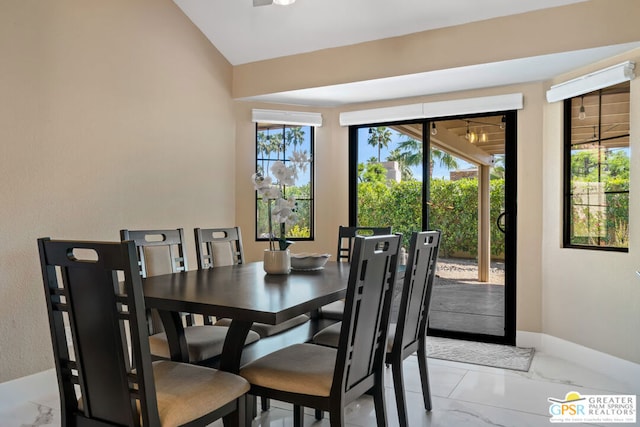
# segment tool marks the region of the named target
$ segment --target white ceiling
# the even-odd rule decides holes
[[[334,47],[348,45],[519,13],[580,2],[585,0],[331,0],[298,0],[291,6],[276,5],[253,7],[253,0],[173,0],[232,65],[236,65]],[[263,95],[247,99],[267,102],[313,106],[336,106],[354,103],[427,95],[549,79],[554,76],[639,46],[640,43],[613,46],[507,61],[345,84]]]

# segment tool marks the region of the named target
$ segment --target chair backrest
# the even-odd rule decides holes
[[[206,229],[196,228],[194,230],[198,265],[198,269],[212,268],[214,266],[221,266],[241,264],[244,263],[244,255],[242,241],[241,231],[239,227],[233,227],[229,228],[210,228]]]
[[[130,230],[126,229],[120,230],[120,235],[121,241],[126,241],[130,240],[134,241],[138,255],[140,275],[144,278],[150,276],[174,273],[188,270],[187,259],[184,254],[184,246],[185,238],[183,228],[178,229],[156,230]]]
[[[420,337],[425,337],[430,304],[440,242],[441,231],[426,231],[424,232],[414,232],[411,237],[407,263],[402,291],[394,340],[391,352],[397,352],[407,348],[418,341]]]
[[[386,345],[386,339],[389,321],[389,313],[397,265],[401,235],[384,235],[383,236],[355,237],[353,259],[351,264],[334,376],[332,393],[343,393],[348,401],[372,387],[382,374]]]
[[[120,230],[121,241],[134,241],[138,258],[139,275],[143,278],[159,275],[175,273],[188,270],[187,259],[184,252],[185,240],[184,232],[182,228],[176,229],[140,230],[132,230],[124,229]],[[153,334],[164,332],[164,327],[156,309],[147,310],[148,333]],[[184,314],[187,325],[193,324],[195,320],[193,314]]]
[[[103,242],[55,241],[43,237],[38,242],[46,300],[62,409],[62,425],[87,425],[85,418],[99,420],[106,424],[134,426],[140,425],[140,416],[136,407],[139,403],[144,425],[159,425],[156,395],[147,334],[141,279],[138,271],[134,242],[107,243]],[[76,383],[80,394],[76,395]]]
[[[337,257],[337,262],[350,262],[353,250],[353,241],[356,236],[365,236],[388,235],[392,233],[392,227],[359,227],[355,226],[351,227],[347,226],[339,226]]]

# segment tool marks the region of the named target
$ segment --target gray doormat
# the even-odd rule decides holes
[[[528,372],[534,353],[534,348],[521,348],[513,346],[467,341],[428,336],[427,339],[427,356],[430,358],[440,359],[487,366]]]

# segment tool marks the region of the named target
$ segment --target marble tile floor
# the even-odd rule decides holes
[[[548,397],[563,398],[570,390],[584,394],[640,394],[640,383],[625,383],[613,380],[601,371],[580,366],[574,363],[540,353],[536,353],[529,373],[433,359],[429,359],[430,379],[433,398],[433,409],[430,413],[423,410],[416,356],[409,357],[404,364],[410,427],[431,426],[437,427],[478,426],[522,427],[529,426],[550,426]],[[60,426],[59,403],[54,370],[49,370],[41,373],[0,384],[0,427]],[[372,399],[366,395],[345,408],[345,421],[347,427],[367,427],[376,425]],[[288,427],[293,425],[291,405],[281,402],[272,402],[271,410],[261,414],[253,421],[253,427],[273,426]],[[391,373],[387,368],[385,381],[389,426],[398,426]],[[312,409],[306,412],[305,426],[329,427],[328,417],[318,422],[314,419]],[[222,422],[216,422],[211,426],[222,427]],[[630,424],[610,424],[617,427]]]

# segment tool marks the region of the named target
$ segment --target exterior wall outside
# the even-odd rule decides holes
[[[87,2],[75,0],[43,1],[0,1],[0,54],[3,59],[0,74],[0,201],[1,246],[0,255],[0,382],[52,368],[52,354],[36,240],[40,237],[118,241],[120,228],[185,228],[189,243],[188,256],[191,269],[196,266],[192,227],[234,224],[235,216],[235,126],[230,92],[232,69],[228,63],[171,0]]]
[[[386,179],[390,181],[401,182],[401,172],[399,168],[398,162],[394,161],[389,162],[381,162],[381,165],[385,168],[386,172]]]
[[[475,178],[479,175],[477,169],[473,169],[471,170],[455,170],[450,172],[449,177],[450,181],[455,181],[466,178]]]

